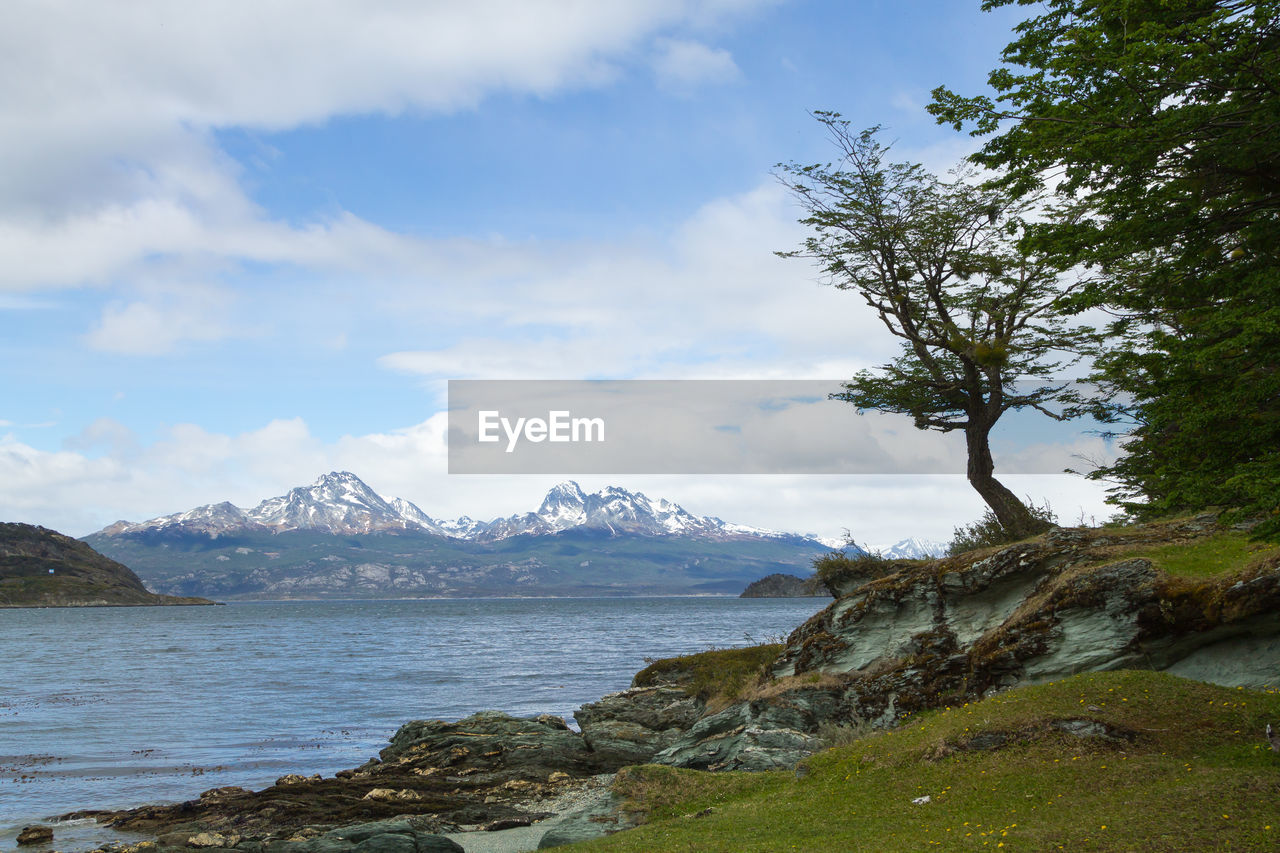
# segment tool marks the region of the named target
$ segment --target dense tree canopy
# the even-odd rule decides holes
[[[1052,308],[1060,294],[1056,268],[1020,247],[1034,198],[1015,199],[1006,189],[979,186],[962,175],[944,181],[915,164],[886,162],[887,150],[876,141],[874,129],[855,134],[836,113],[816,113],[840,151],[839,165],[783,165],[780,176],[808,214],[802,221],[814,231],[800,250],[779,254],[814,259],[836,287],[856,292],[903,346],[894,362],[857,374],[840,397],[861,408],[909,414],[918,428],[944,431],[964,430],[968,454],[968,478],[1011,537],[1025,536],[1048,527],[995,478],[988,436],[999,418],[1008,410],[1029,407],[1063,418],[1062,405],[1075,399],[1066,383],[1050,381],[1073,356],[1066,353],[1090,338],[1087,330],[1069,328]]]
[[[989,137],[975,160],[1005,174],[1004,185],[1020,193],[1047,185],[1076,206],[1077,215],[1039,225],[1035,245],[1059,266],[1085,269],[1084,285],[1066,308],[1106,307],[1117,315],[1110,347],[1098,361],[1098,377],[1108,395],[1098,406],[1115,420],[1131,419],[1134,428],[1121,461],[1094,473],[1117,483],[1113,498],[1137,513],[1175,511],[1217,504],[1273,513],[1267,531],[1280,525],[1280,376],[1280,2],[1225,0],[986,0],[984,8],[1034,4],[1039,14],[1022,22],[989,79],[996,97],[962,97],[940,87],[930,108],[941,121]]]

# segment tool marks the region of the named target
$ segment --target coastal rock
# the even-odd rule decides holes
[[[822,724],[836,715],[839,702],[839,693],[819,688],[801,688],[766,698],[736,704],[701,720],[667,749],[653,757],[653,763],[705,770],[739,770],[758,771],[789,768],[817,749],[819,742],[817,731]]]
[[[581,736],[571,730],[562,718],[544,714],[531,719],[517,718],[498,711],[484,711],[455,722],[435,720],[410,722],[402,726],[392,737],[391,744],[380,753],[381,765],[373,770],[374,777],[391,769],[411,765],[416,768],[442,768],[450,775],[468,775],[489,784],[497,784],[514,779],[540,783],[557,771],[576,776],[586,776],[617,768],[591,751]]]
[[[16,839],[16,843],[21,846],[32,846],[42,844],[48,844],[53,841],[54,835],[52,828],[44,825],[30,825],[22,828]]]
[[[303,840],[269,841],[261,847],[262,853],[463,853],[464,848],[448,838],[418,828],[411,820],[398,818],[343,827]]]
[[[421,799],[421,795],[414,791],[406,789],[397,790],[386,788],[376,788],[369,791],[364,795],[363,799],[368,800],[377,800],[385,802],[396,802],[415,801]]]
[[[240,842],[240,836],[233,834],[225,835],[221,833],[207,832],[201,832],[188,838],[185,846],[196,848],[228,848],[233,847]]]
[[[658,763],[706,769],[767,769],[788,764],[816,747],[823,726],[887,727],[920,710],[978,698],[1009,687],[1057,680],[1082,671],[1140,668],[1161,670],[1222,685],[1258,688],[1280,682],[1280,564],[1265,560],[1240,576],[1203,578],[1169,577],[1132,552],[1146,545],[1189,541],[1217,532],[1212,515],[1161,527],[1055,530],[1038,540],[938,561],[894,563],[833,584],[842,595],[792,634],[756,699],[736,704],[701,721],[653,760]]]
[[[618,768],[618,758],[592,752],[582,737],[557,716],[545,715],[526,720],[491,710],[455,722],[415,721],[400,727],[379,758],[330,778],[292,774],[280,777],[275,786],[256,792],[230,786],[206,791],[198,800],[109,812],[73,812],[67,818],[91,817],[121,830],[159,834],[167,846],[190,847],[189,838],[207,833],[208,847],[226,846],[215,837],[241,836],[234,848],[245,853],[299,853],[284,849],[249,849],[256,844],[301,843],[320,836],[298,836],[317,827],[365,824],[410,816],[419,831],[450,832],[461,826],[489,825],[497,821],[537,820],[547,816],[544,810],[527,806],[557,794],[585,778]],[[303,853],[336,853],[308,847]],[[390,839],[385,844],[405,846],[404,840]],[[331,845],[332,838],[315,844]]]
[[[587,745],[599,759],[618,767],[628,764],[644,763],[669,746],[701,717],[704,709],[703,703],[680,688],[664,686],[634,688],[607,695],[597,702],[585,704],[573,714]]]
[[[277,778],[275,785],[280,786],[299,784],[309,782],[319,782],[322,778],[318,773],[311,776],[306,776],[298,774],[285,774],[287,775]]]
[[[623,810],[621,798],[606,789],[601,794],[562,816],[540,839],[536,849],[547,849],[590,840],[631,828],[636,825],[634,819]]]

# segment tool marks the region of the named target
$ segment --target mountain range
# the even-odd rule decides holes
[[[382,497],[351,472],[334,472],[245,510],[226,501],[139,522],[119,521],[84,539],[101,552],[130,566],[157,592],[230,598],[403,597],[489,595],[699,594],[740,592],[750,581],[779,570],[808,574],[812,558],[831,549],[836,542],[734,524],[713,517],[693,515],[675,503],[612,486],[590,494],[571,481],[550,489],[537,510],[483,522],[467,517],[436,519],[408,500]]]
[[[384,499],[351,472],[334,472],[321,476],[311,486],[293,488],[284,496],[268,498],[247,511],[224,501],[138,523],[119,521],[93,535],[110,537],[141,534],[204,534],[212,538],[249,531],[276,533],[305,530],[351,535],[393,531],[416,531],[466,541],[493,542],[521,535],[551,535],[575,528],[644,536],[681,536],[714,540],[750,538],[791,538],[795,535],[730,523],[714,517],[698,517],[666,499],[652,500],[643,494],[612,486],[595,493],[585,493],[576,482],[568,481],[551,488],[537,510],[481,523],[465,515],[453,520],[435,520],[413,503],[401,498]],[[835,546],[824,540],[803,537]]]

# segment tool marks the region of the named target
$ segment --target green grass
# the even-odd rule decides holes
[[[655,661],[635,675],[632,683],[638,687],[669,683],[682,688],[690,695],[700,699],[713,709],[724,707],[737,699],[749,688],[753,686],[766,667],[777,659],[784,647],[780,644],[764,644],[744,648],[718,649]]]
[[[1155,566],[1173,576],[1200,578],[1231,574],[1245,570],[1264,561],[1280,558],[1280,545],[1251,541],[1247,533],[1230,531],[1191,541],[1135,549],[1128,556],[1150,559]]]
[[[1262,734],[1267,722],[1280,722],[1280,696],[1273,691],[1232,690],[1152,672],[1087,673],[1064,681],[1012,691],[984,701],[930,712],[895,730],[876,734],[807,759],[808,773],[714,774],[650,766],[624,771],[616,787],[649,817],[647,825],[572,849],[610,851],[917,851],[924,850],[1273,851],[1280,848],[1280,754],[1270,751]],[[1048,725],[1061,719],[1091,719],[1133,734],[1134,742],[1076,738]],[[1003,732],[1011,738],[1005,746],[985,751],[963,748],[966,741],[982,732]],[[932,799],[921,806],[910,801],[924,795]]]

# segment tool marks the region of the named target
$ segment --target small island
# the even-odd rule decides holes
[[[203,598],[160,595],[148,591],[136,574],[126,566],[104,556],[82,542],[44,527],[20,523],[0,523],[0,607],[78,607],[101,606],[210,605],[217,603]]]
[[[739,597],[744,598],[790,598],[813,597],[829,597],[828,593],[812,579],[805,579],[785,573],[773,573],[749,584]]]

